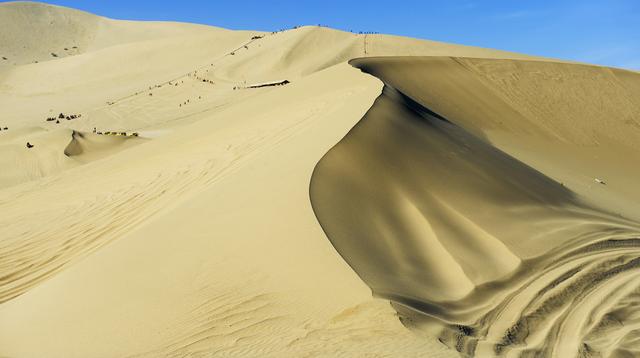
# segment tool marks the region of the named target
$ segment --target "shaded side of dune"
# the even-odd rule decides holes
[[[464,59],[438,58],[413,60],[392,58],[352,61],[354,65],[383,79],[385,90],[361,121],[316,165],[310,188],[311,201],[317,218],[335,248],[377,295],[393,300],[404,324],[430,336],[435,334],[444,344],[466,355],[491,356],[511,352],[563,356],[598,354],[634,353],[638,318],[631,314],[640,291],[635,271],[639,268],[640,224],[619,214],[614,200],[600,206],[591,205],[584,190],[578,193],[553,178],[557,173],[536,168],[534,159],[524,162],[515,156],[521,148],[496,139],[495,129],[514,138],[535,138],[540,147],[572,143],[576,146],[609,136],[624,144],[639,133],[632,131],[621,132],[619,121],[595,124],[599,113],[592,114],[593,122],[581,123],[576,117],[592,109],[570,101],[557,104],[558,112],[577,113],[575,117],[552,120],[537,117],[553,109],[534,108],[551,98],[524,99],[504,97],[518,89],[526,93],[531,83],[490,84],[461,65]],[[576,89],[587,92],[611,79],[605,76],[589,84],[568,77],[611,70],[570,65],[547,71],[557,64],[508,62],[496,63],[482,59],[482,65],[499,69],[498,73],[530,74],[536,69],[543,77],[560,73],[563,80],[584,83]],[[615,115],[633,117],[634,103],[618,109],[616,103],[626,98],[593,98]],[[595,129],[606,125],[610,127],[595,134]],[[427,82],[428,73],[440,73]]]

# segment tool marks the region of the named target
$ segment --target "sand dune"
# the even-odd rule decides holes
[[[633,327],[639,323],[633,314],[621,318],[621,312],[633,312],[637,295],[636,258],[640,223],[619,213],[637,214],[638,193],[619,182],[636,169],[631,169],[639,150],[632,145],[639,133],[633,117],[640,112],[640,106],[619,76],[630,82],[635,74],[601,68],[553,63],[445,58],[380,58],[355,60],[351,63],[381,78],[388,85],[359,124],[317,164],[311,184],[311,197],[315,212],[333,245],[376,294],[394,301],[406,325],[436,335],[451,348],[468,355],[489,356],[511,353],[563,356],[638,354],[634,332],[611,327]],[[599,171],[611,180],[605,186],[584,175],[603,168],[590,159],[572,167],[573,182],[564,184],[553,179],[565,176],[562,161],[582,148],[589,145],[610,155],[618,149],[627,156],[617,158],[616,169]],[[537,157],[560,145],[573,146],[573,151],[551,157]],[[513,155],[526,150],[531,152],[521,160]],[[513,96],[536,88],[538,94]],[[615,141],[615,148],[599,144]],[[617,119],[603,122],[608,114]],[[509,73],[511,81],[499,80]],[[603,91],[619,95],[602,96]],[[594,200],[607,195],[608,201]],[[549,106],[556,101],[564,106]]]
[[[636,209],[640,196],[640,191],[633,183],[640,173],[636,164],[640,158],[640,151],[637,144],[640,140],[640,100],[638,96],[638,74],[633,72],[594,66],[535,61],[518,61],[463,58],[415,58],[356,59],[352,63],[377,76],[393,87],[478,137],[560,182],[593,205],[607,207],[636,220],[640,219]],[[607,186],[597,185],[595,178],[605,179]]]
[[[3,3],[0,15],[0,22],[4,25],[0,37],[2,45],[0,56],[7,58],[0,62],[0,69],[4,66],[25,64],[49,61],[77,55],[113,46],[171,37],[190,36],[215,31],[224,31],[212,27],[180,23],[117,21],[112,20],[85,12],[62,7],[24,1]]]
[[[376,356],[409,357],[553,355],[558,356],[632,356],[638,353],[635,267],[638,232],[638,130],[640,81],[634,72],[554,61],[519,54],[384,35],[359,35],[311,25],[275,33],[227,30],[199,25],[112,20],[70,9],[34,3],[0,3],[2,51],[9,53],[0,65],[0,129],[0,192],[0,357],[349,357]],[[62,112],[82,115],[70,120],[46,121]],[[253,84],[285,80],[287,85],[249,88]]]
[[[142,142],[142,138],[130,136],[109,136],[64,129],[49,131],[39,127],[27,127],[14,130],[7,130],[0,134],[0,145],[3,155],[0,159],[0,165],[4,170],[0,173],[0,188],[7,187],[52,175],[113,154]],[[31,149],[27,147],[27,143],[34,146]]]

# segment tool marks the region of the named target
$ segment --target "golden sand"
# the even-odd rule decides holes
[[[513,53],[384,35],[361,35],[320,27],[305,27],[274,33],[239,31],[179,23],[117,21],[66,8],[33,3],[0,3],[0,58],[0,141],[0,357],[391,357],[500,356],[638,356],[638,268],[640,180],[640,75],[635,72],[531,57]],[[280,86],[249,87],[288,80]],[[59,118],[59,114],[82,114],[74,119]]]

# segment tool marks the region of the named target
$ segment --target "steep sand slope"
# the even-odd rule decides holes
[[[478,108],[470,94],[454,92],[469,85],[469,74],[456,72],[456,60],[432,59],[454,64],[433,72],[424,64],[410,67],[418,80],[395,83],[424,104],[410,104],[390,86],[380,98],[382,82],[344,63],[354,57],[387,55],[530,59],[518,54],[382,35],[359,35],[311,26],[277,33],[246,32],[180,24],[113,21],[57,6],[0,3],[0,16],[17,40],[11,46],[29,43],[34,52],[23,52],[25,62],[0,67],[0,128],[0,147],[3,151],[0,206],[0,356],[18,357],[185,356],[313,357],[360,356],[457,356],[455,350],[492,354],[493,344],[541,290],[522,282],[543,283],[556,278],[558,271],[540,270],[540,280],[524,268],[556,258],[554,237],[564,244],[562,252],[596,239],[572,237],[591,227],[596,238],[611,227],[610,238],[636,232],[633,211],[634,179],[610,159],[625,153],[624,163],[632,163],[634,151],[578,147],[569,140],[542,140],[512,133],[533,131],[513,119],[508,130],[492,131],[479,115],[464,123]],[[371,222],[384,222],[389,238],[400,232],[413,246],[363,249],[384,273],[367,277],[351,257],[339,258],[347,241],[325,236],[312,210],[308,190],[315,164],[364,116],[357,128],[364,128],[343,159],[355,148],[368,164],[353,163],[354,177],[364,172],[371,178],[344,195],[348,199],[366,192],[381,168],[389,172],[379,191],[363,199],[401,209],[395,214],[371,205],[369,222],[361,222],[355,201],[327,215],[318,211],[314,189],[331,190],[323,199],[330,210],[336,195],[354,178],[346,174],[341,181],[316,169],[311,196],[320,221],[353,222],[356,236],[369,232]],[[611,347],[612,336],[633,332],[609,323],[588,336],[592,347],[633,348],[634,333],[622,337]],[[393,161],[406,174],[398,177],[382,163],[393,152],[414,162],[428,161],[440,178],[421,185],[431,173]],[[70,41],[87,45],[68,56],[33,64],[30,57]],[[419,124],[432,95],[446,108],[453,124],[430,118],[428,132]],[[368,147],[367,133],[382,127],[389,132],[389,141],[375,142],[390,153]],[[587,86],[583,75],[561,88],[566,92],[603,84],[600,79]],[[634,76],[617,72],[614,81],[634,91],[639,88]],[[291,85],[245,90],[249,84],[286,79]],[[494,71],[508,76],[549,72],[546,67],[532,71],[519,68]],[[614,302],[622,316],[633,319],[629,297]],[[453,91],[421,97],[423,88],[441,88],[453,80]],[[93,135],[93,128],[100,132],[139,132],[139,138]],[[52,35],[43,41],[28,37],[30,24]],[[503,99],[519,87],[497,77]],[[57,123],[44,119],[62,112],[83,117]],[[440,217],[428,232],[421,216],[424,210]],[[518,96],[536,97],[539,84],[534,82]],[[389,127],[384,112],[408,119]],[[540,343],[553,334],[533,323]],[[601,156],[597,168],[587,155],[572,156],[570,151]],[[634,115],[634,96],[619,105]],[[373,299],[368,283],[378,292],[384,284],[384,299]],[[509,306],[503,297],[526,285]],[[622,274],[607,282],[614,286],[629,282]],[[558,261],[579,267],[574,254]],[[545,155],[556,148],[566,150],[566,157]],[[429,257],[445,258],[452,265],[441,267]],[[473,336],[490,342],[473,350]],[[580,298],[555,299],[567,308]],[[499,319],[485,315],[489,307],[498,307]],[[520,66],[544,66],[535,62],[503,62]],[[603,300],[589,298],[581,307],[592,307]],[[607,186],[592,182],[605,171]],[[536,233],[534,238],[518,238],[518,231]],[[393,142],[405,132],[407,147]],[[596,265],[594,256],[585,255],[584,265]],[[452,334],[439,318],[457,325]],[[434,315],[431,321],[406,307]],[[406,191],[401,204],[395,202],[397,191]],[[473,247],[464,247],[466,235],[473,236]],[[604,263],[612,251],[602,250],[598,252]],[[433,165],[444,157],[453,167]],[[479,316],[493,322],[472,326]],[[610,214],[614,206],[629,219]],[[402,74],[394,73],[382,80],[388,83]],[[454,110],[469,109],[453,121]],[[565,72],[573,74],[582,69],[568,66]],[[469,297],[481,297],[481,303],[468,303]],[[497,102],[480,97],[491,109]],[[627,249],[616,241],[607,248]],[[470,150],[480,153],[478,160],[469,157]],[[585,341],[583,334],[566,342]],[[614,292],[596,286],[598,294]],[[480,69],[481,60],[468,60]],[[624,90],[611,93],[623,99]],[[418,336],[404,326],[421,330]],[[427,247],[417,256],[415,247]]]
[[[18,169],[25,169],[24,158],[43,155],[46,147],[62,164],[99,150],[111,154],[82,165],[62,166],[40,178],[25,175],[25,181],[0,190],[2,228],[0,259],[0,354],[13,357],[174,356],[194,355],[269,356],[345,356],[376,354],[411,356],[451,354],[434,340],[419,339],[401,325],[388,301],[372,299],[370,291],[338,256],[318,226],[308,199],[308,184],[314,164],[361,117],[379,93],[381,84],[344,63],[307,77],[312,72],[346,60],[342,58],[318,61],[286,48],[309,36],[354,36],[326,29],[309,28],[269,35],[274,59],[292,51],[288,66],[265,67],[252,78],[246,78],[233,68],[247,65],[254,33],[207,31],[197,35],[117,45],[53,61],[14,67],[2,73],[2,99],[10,129],[6,134],[21,152],[12,157]],[[100,131],[139,131],[141,145],[113,151],[124,138],[87,135],[95,126]],[[295,82],[285,87],[233,91],[233,87],[247,80],[271,79],[285,76]],[[43,119],[59,112],[83,114],[82,118],[55,124]],[[264,54],[248,67],[259,68],[265,60]],[[47,160],[35,167],[42,169],[54,161]],[[34,149],[23,147],[26,140],[35,143]],[[29,126],[42,128],[22,131]]]
[[[162,24],[166,30],[159,32],[169,34],[175,26],[175,34],[155,37],[156,29],[148,30],[149,38],[137,36],[148,25],[133,22],[125,25],[132,28],[132,40],[54,61],[13,67],[0,74],[0,106],[7,109],[0,119],[0,127],[7,126],[11,129],[27,126],[37,126],[52,132],[64,129],[54,137],[66,137],[69,130],[91,132],[94,128],[103,132],[139,131],[145,137],[155,137],[168,133],[174,128],[191,123],[203,113],[209,114],[240,102],[264,90],[233,90],[253,83],[286,79],[292,81],[363,54],[427,54],[464,53],[476,56],[519,58],[526,56],[503,52],[381,35],[359,35],[318,27],[307,27],[276,33],[240,32],[197,26]],[[41,5],[34,18],[39,19],[42,11],[55,13],[79,24],[105,21],[120,27],[123,22],[106,19],[67,9]],[[34,171],[14,164],[12,177],[26,181],[63,170],[71,166],[57,165],[51,170]],[[50,117],[57,117],[59,113],[82,114],[82,119],[57,122],[44,120]],[[0,7],[0,14],[24,8],[28,9],[37,5],[7,3]],[[11,28],[28,32],[23,23],[8,23]],[[25,133],[17,142],[33,142],[36,138]],[[82,37],[78,32],[66,31],[67,39]],[[112,32],[121,37],[121,31],[105,30],[105,36]],[[5,181],[4,187],[21,181]],[[58,146],[60,154],[64,147]]]
[[[312,179],[311,198],[317,217],[337,250],[377,295],[394,300],[404,323],[439,339],[461,353],[479,356],[537,354],[544,356],[638,355],[636,301],[638,297],[637,256],[640,234],[637,209],[640,198],[637,186],[638,138],[640,74],[590,66],[521,61],[407,57],[352,60],[352,64],[380,78],[388,85],[360,123],[318,163]],[[595,183],[596,173],[606,184]]]
[[[634,184],[640,173],[637,163],[640,158],[640,96],[639,76],[636,72],[593,66],[543,62],[476,59],[470,58],[383,58],[354,60],[353,64],[379,77],[386,83],[468,131],[562,183],[594,205],[616,208],[616,212],[640,221],[636,207],[640,199],[640,188]],[[604,180],[608,185],[603,186],[594,181],[595,177]]]
[[[47,355],[51,357],[124,356],[184,356],[188,354],[244,356],[346,356],[371,353],[392,354],[401,348],[404,356],[419,356],[426,352],[445,352],[428,340],[418,340],[401,326],[388,303],[371,300],[370,292],[339,258],[318,226],[308,200],[308,181],[314,165],[326,150],[364,114],[381,87],[345,63],[292,85],[267,93],[162,138],[128,150],[125,157],[115,156],[65,172],[64,176],[48,180],[45,191],[23,186],[4,191],[3,212],[14,214],[2,225],[17,234],[30,227],[32,219],[46,229],[2,243],[14,248],[2,257],[38,265],[27,280],[20,280],[27,266],[5,286],[4,298],[40,281],[40,285],[0,305],[0,346],[4,355],[23,357]],[[117,237],[122,238],[78,263],[81,253],[94,250]],[[51,203],[34,215],[28,209],[44,201]],[[60,264],[68,268],[59,274]]]

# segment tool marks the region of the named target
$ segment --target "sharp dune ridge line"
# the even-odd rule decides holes
[[[494,356],[623,357],[640,355],[639,299],[640,199],[640,75],[636,72],[545,59],[507,52],[378,34],[360,35],[311,25],[279,32],[234,31],[193,24],[112,20],[76,10],[30,2],[0,3],[0,102],[0,357],[417,357]]]
[[[382,94],[359,123],[316,165],[310,191],[314,210],[326,234],[341,255],[378,296],[392,300],[405,325],[432,337],[466,356],[634,356],[639,354],[636,305],[631,303],[638,299],[638,252],[640,241],[637,206],[640,190],[625,187],[626,176],[633,175],[638,156],[640,100],[630,85],[640,80],[636,73],[590,66],[546,62],[430,57],[384,57],[355,59],[350,63],[386,83]],[[592,149],[608,152],[617,168],[599,171],[607,175],[606,193],[597,192],[604,184],[588,176],[601,168]],[[548,157],[520,156],[534,144],[556,154]],[[573,159],[576,163],[568,181],[563,162]],[[571,153],[561,153],[571,146]]]

